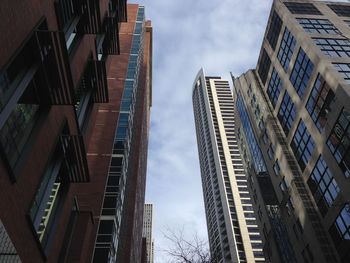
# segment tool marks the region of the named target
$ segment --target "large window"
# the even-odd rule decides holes
[[[285,71],[287,71],[296,43],[296,41],[294,37],[291,33],[286,26],[282,39],[277,57]]]
[[[258,63],[259,67],[258,69],[258,73],[260,77],[260,78],[264,85],[265,85],[267,78],[269,70],[271,63],[271,61],[265,49],[263,49],[262,54]]]
[[[266,167],[265,162],[263,158],[262,153],[254,133],[250,119],[247,112],[247,108],[246,107],[243,99],[241,95],[239,93],[237,101],[237,109],[239,113],[243,128],[248,144],[249,150],[251,155],[253,159],[253,164],[256,172],[258,173],[262,172],[266,172]]]
[[[301,170],[304,170],[312,154],[315,147],[315,143],[311,135],[308,131],[302,119],[301,119],[298,126],[291,143],[291,147],[297,160]]]
[[[292,14],[299,14],[316,15],[322,15],[322,13],[311,3],[290,2],[289,2],[284,2],[285,5]]]
[[[350,6],[348,5],[332,4],[328,4],[329,7],[339,16],[350,17]]]
[[[350,177],[350,114],[347,110],[343,109],[339,116],[337,120],[327,141],[327,144],[329,148],[341,169],[344,173],[346,177]]]
[[[282,25],[282,21],[281,19],[275,10],[274,9],[272,16],[269,28],[267,35],[267,39],[269,43],[273,50],[275,50],[275,49],[278,39],[281,29]]]
[[[310,33],[329,34],[340,34],[339,30],[327,19],[322,19],[302,18],[297,18],[298,21],[305,31]]]
[[[336,227],[341,238],[345,240],[350,240],[350,205],[348,204],[346,204],[339,214],[335,222]]]
[[[335,96],[334,92],[330,88],[324,80],[319,73],[315,82],[312,90],[306,105],[307,110],[320,132],[322,132],[327,122],[327,115],[331,110],[331,106]]]
[[[350,84],[350,64],[346,63],[333,63],[334,66],[337,70],[342,76],[346,82]]]
[[[20,156],[26,142],[30,135],[35,123],[38,116],[39,110],[39,106],[32,104],[17,104],[0,130],[0,141],[3,149],[11,166],[14,168]]]
[[[29,214],[38,237],[44,249],[46,250],[52,237],[55,223],[57,223],[57,219],[60,212],[61,206],[68,184],[66,170],[64,165],[63,150],[60,143],[58,143],[54,153],[45,171],[31,206]],[[64,129],[63,133],[69,133],[67,125]]]
[[[340,39],[320,38],[314,38],[314,41],[316,44],[326,56],[331,57],[350,57],[350,41],[346,39]]]
[[[267,88],[267,93],[270,100],[274,108],[276,105],[282,88],[282,82],[276,70],[274,68]]]
[[[296,116],[296,111],[295,106],[292,100],[287,91],[286,90],[278,113],[278,118],[283,129],[286,135],[288,135]]]
[[[308,82],[312,73],[314,67],[312,62],[308,57],[302,48],[300,48],[299,51],[296,61],[291,74],[290,79],[291,82],[298,94],[301,99],[302,99],[308,84]]]
[[[329,207],[333,204],[339,193],[340,189],[337,183],[328,167],[327,163],[325,161],[322,156],[320,156],[308,180],[308,184],[321,213],[324,215],[327,213]]]

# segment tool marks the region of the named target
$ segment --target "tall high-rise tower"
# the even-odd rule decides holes
[[[154,242],[152,233],[153,227],[153,204],[147,203],[144,206],[143,228],[143,232],[142,236],[146,239],[147,263],[153,263],[154,261]]]
[[[206,77],[204,71],[200,69],[193,86],[193,103],[201,171],[202,183],[204,198],[211,255],[213,262],[265,262],[262,250],[263,245],[250,195],[248,191],[247,180],[236,138],[235,129],[234,102],[228,81],[223,80],[219,77]]]

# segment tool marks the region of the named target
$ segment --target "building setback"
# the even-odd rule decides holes
[[[115,262],[118,256],[118,262],[141,262],[142,224],[146,174],[147,147],[151,99],[152,29],[149,21],[145,21],[143,6],[127,5],[125,0],[41,1],[27,0],[20,3],[5,0],[1,4],[0,15],[1,19],[0,34],[2,38],[0,56],[0,180],[2,187],[0,195],[0,261],[13,262]],[[103,250],[107,243],[110,250]]]
[[[291,1],[275,0],[272,7],[256,70],[250,70],[236,79],[233,76],[235,104],[238,113],[237,128],[238,139],[248,173],[249,188],[254,195],[254,204],[259,210],[258,224],[263,228],[265,257],[267,262],[350,262],[350,184],[349,180],[350,172],[350,41],[350,3],[306,1]]]
[[[228,81],[224,80],[219,77],[213,77],[205,76],[204,71],[200,69],[193,86],[193,104],[201,172],[202,183],[209,240],[212,262],[264,262],[263,245],[249,191],[246,173],[244,169],[235,131],[235,122],[234,103]]]
[[[142,236],[146,239],[146,244],[147,258],[146,262],[149,263],[153,263],[154,261],[154,242],[152,233],[153,231],[153,204],[146,203],[144,206],[143,228],[143,232]]]

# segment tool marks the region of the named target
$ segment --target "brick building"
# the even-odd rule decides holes
[[[0,52],[0,179],[2,190],[0,194],[1,219],[0,238],[0,261],[16,262],[91,262],[95,257],[95,262],[115,262],[118,254],[118,262],[141,262],[142,232],[142,223],[145,187],[148,133],[149,127],[149,111],[151,104],[151,51],[152,31],[150,22],[145,20],[143,7],[136,5],[127,5],[124,0],[106,1],[89,0],[75,1],[64,0],[50,1],[31,0],[21,1],[6,1],[2,2],[0,10],[0,34],[2,38]],[[106,244],[112,244],[109,251],[105,250]]]

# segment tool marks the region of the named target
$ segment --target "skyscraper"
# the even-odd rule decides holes
[[[149,110],[151,103],[151,55],[152,29],[149,21],[145,21],[144,7],[136,5],[127,5],[125,0],[100,1],[96,0],[73,1],[69,0],[41,1],[26,0],[19,2],[5,0],[1,2],[0,18],[1,22],[0,33],[2,37],[0,53],[0,178],[1,185],[0,200],[0,262],[93,262],[115,262],[118,256],[118,262],[141,262],[143,205],[144,201],[149,120]]]
[[[204,71],[200,70],[194,82],[193,89],[193,104],[201,172],[202,183],[206,214],[211,255],[213,262],[265,262],[262,249],[263,245],[250,195],[248,191],[248,183],[240,152],[239,152],[235,130],[235,122],[234,103],[228,81],[223,80],[219,77],[213,77],[205,76]]]
[[[350,68],[350,3],[343,3],[312,1],[292,1],[274,0],[256,70],[250,70],[238,78],[233,78],[234,86],[234,95],[240,124],[237,128],[242,152],[248,172],[249,186],[254,195],[254,203],[260,209],[258,224],[263,226],[265,244],[264,248],[266,260],[270,262],[350,262],[350,183],[348,179],[350,172],[350,94],[349,90]],[[263,163],[264,173],[256,166]]]
[[[144,206],[143,228],[143,234],[142,236],[146,239],[147,263],[153,263],[154,261],[154,242],[152,233],[153,229],[153,204],[146,203]]]

